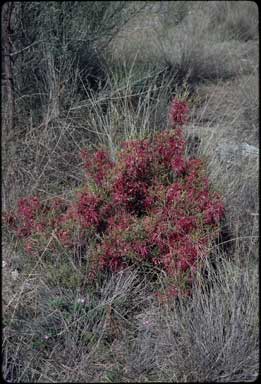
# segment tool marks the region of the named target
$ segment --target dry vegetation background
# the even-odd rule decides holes
[[[14,50],[22,53],[14,55],[13,72],[15,105],[14,129],[8,129],[7,113],[8,99],[2,99],[2,205],[4,210],[13,207],[19,198],[28,194],[39,193],[43,196],[68,196],[84,181],[79,152],[82,147],[96,147],[101,143],[108,147],[113,155],[122,140],[144,137],[148,132],[165,129],[168,106],[173,95],[186,97],[192,107],[190,124],[185,129],[191,147],[197,145],[198,156],[207,159],[209,176],[213,184],[224,196],[226,211],[223,238],[220,244],[214,246],[206,268],[206,277],[199,276],[191,299],[184,298],[167,305],[161,305],[148,294],[148,282],[139,280],[136,271],[131,269],[111,276],[89,293],[79,287],[80,274],[72,260],[51,268],[40,260],[30,261],[17,249],[15,241],[4,232],[2,259],[3,323],[2,370],[4,379],[10,382],[116,382],[205,381],[224,382],[254,381],[259,373],[258,264],[258,153],[258,116],[258,8],[254,2],[242,1],[162,1],[148,2],[117,2],[118,9],[108,2],[72,2],[42,2],[16,3],[13,35]],[[87,14],[95,15],[89,20]]]

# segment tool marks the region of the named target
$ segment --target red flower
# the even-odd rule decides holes
[[[180,101],[174,98],[172,102],[171,103],[169,115],[170,120],[173,126],[179,125],[183,125],[184,123],[188,121],[188,116],[189,108],[187,102],[183,101]]]
[[[186,164],[184,159],[179,157],[178,158],[174,158],[171,162],[171,165],[174,172],[179,176],[186,172]]]
[[[101,150],[97,151],[96,153],[92,154],[87,150],[82,148],[81,152],[81,156],[84,161],[84,166],[86,170],[87,176],[91,177],[98,185],[103,185],[103,183],[106,179],[110,171],[114,166],[114,164],[111,160],[109,155],[107,151]]]
[[[18,228],[16,234],[17,232],[17,237],[20,238],[25,238],[31,235],[31,233],[32,233],[30,228],[23,226]]]
[[[174,200],[178,200],[181,196],[183,189],[182,185],[178,182],[174,182],[168,189],[167,194],[167,201],[170,203],[174,201]]]
[[[80,200],[77,205],[77,213],[80,219],[81,224],[85,227],[95,226],[99,223],[100,215],[99,208],[101,204],[101,199],[92,194],[88,192],[85,192],[80,195]]]
[[[215,224],[217,223],[223,218],[224,214],[224,204],[221,202],[218,201],[214,203],[209,202],[207,206],[207,208],[204,212],[205,222],[207,224]]]
[[[17,218],[13,212],[8,212],[4,214],[3,215],[3,220],[7,225],[11,230],[12,228],[12,230],[17,228],[17,223],[16,225],[17,219]]]
[[[149,252],[148,248],[147,248],[146,244],[138,243],[137,242],[134,246],[135,251],[141,256],[145,259],[148,256]]]
[[[195,227],[196,223],[196,218],[192,216],[188,217],[183,217],[178,220],[177,226],[181,232],[187,233],[192,229]]]
[[[19,214],[25,218],[30,220],[35,218],[35,216],[40,209],[41,208],[41,204],[38,198],[33,196],[31,197],[23,198],[18,201],[18,214]]]

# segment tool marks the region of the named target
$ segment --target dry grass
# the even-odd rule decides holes
[[[227,210],[227,224],[233,232],[240,228],[240,233],[249,236],[258,236],[258,215],[259,211],[258,194],[258,172],[259,168],[258,155],[244,156],[236,152],[224,160],[220,155],[222,148],[228,145],[236,146],[244,143],[255,146],[258,150],[259,123],[258,112],[258,102],[259,98],[257,86],[258,77],[254,67],[252,73],[240,77],[228,82],[221,82],[216,85],[211,84],[198,88],[198,98],[202,101],[196,109],[194,121],[187,127],[188,135],[200,137],[199,155],[207,158],[210,178],[213,182],[220,181],[218,186],[224,197]]]
[[[257,377],[258,367],[258,333],[259,333],[257,304],[258,300],[258,276],[257,269],[252,264],[251,259],[247,259],[244,268],[240,264],[228,262],[225,257],[215,252],[216,262],[216,269],[210,266],[207,267],[209,288],[204,281],[195,287],[192,300],[183,300],[161,309],[154,305],[140,315],[140,319],[146,319],[148,324],[147,329],[141,331],[135,341],[131,364],[139,376],[140,380],[153,372],[156,377],[165,382],[210,382],[252,381]],[[242,252],[239,246],[236,252]]]
[[[77,288],[65,288],[53,278],[48,275],[48,266],[43,262],[40,271],[34,264],[29,274],[21,278],[15,299],[7,304],[5,311],[9,311],[11,319],[5,328],[4,335],[4,346],[6,353],[3,369],[5,378],[11,381],[35,381],[40,382],[48,377],[48,382],[57,381],[95,381],[99,373],[97,369],[85,369],[90,365],[95,367],[96,361],[102,356],[105,360],[106,354],[111,355],[111,345],[115,339],[125,337],[135,331],[135,324],[131,324],[135,313],[142,308],[146,300],[146,286],[137,277],[137,272],[128,269],[109,278],[97,288],[81,291]],[[51,372],[46,366],[52,366]]]
[[[3,367],[4,376],[8,381],[55,382],[140,381],[216,381],[220,382],[239,381],[251,381],[255,379],[258,371],[258,272],[252,258],[257,246],[249,239],[242,240],[238,238],[233,261],[229,261],[226,256],[216,248],[213,252],[214,265],[207,263],[204,276],[199,275],[195,283],[192,298],[180,300],[161,307],[150,293],[148,283],[139,280],[136,272],[131,269],[108,278],[95,293],[54,285],[48,279],[44,270],[24,280],[17,292],[19,299],[11,312],[13,318],[4,329],[4,348],[5,352]],[[244,243],[248,246],[243,265],[239,255],[245,250]]]
[[[211,20],[219,33],[221,38],[225,40],[235,40],[246,41],[254,39],[258,39],[258,8],[256,2],[246,1],[225,1],[220,4],[214,1],[210,8],[210,12]]]
[[[100,145],[108,146],[113,157],[121,140],[140,138],[166,127],[166,117],[170,95],[174,92],[185,94],[187,88],[180,87],[184,80],[190,91],[189,98],[192,108],[192,121],[185,131],[188,136],[199,136],[198,155],[207,159],[210,181],[223,193],[226,209],[226,219],[224,226],[229,235],[220,240],[226,243],[214,246],[204,274],[199,275],[191,299],[182,299],[161,307],[151,294],[149,279],[141,279],[137,271],[131,269],[108,278],[92,287],[81,285],[84,279],[84,267],[76,264],[72,256],[49,263],[43,259],[31,260],[17,248],[13,239],[5,239],[3,250],[4,269],[3,314],[3,378],[13,382],[84,382],[211,381],[224,382],[254,381],[258,374],[258,346],[259,332],[258,309],[258,214],[258,174],[259,166],[257,157],[238,157],[229,163],[221,161],[216,148],[223,143],[247,143],[258,147],[258,59],[257,10],[254,2],[194,2],[169,2],[170,10],[164,17],[150,16],[154,21],[144,30],[130,31],[132,24],[114,42],[105,56],[110,65],[112,75],[106,89],[95,93],[87,91],[79,97],[75,92],[73,71],[68,69],[67,77],[72,83],[72,97],[66,96],[68,107],[54,114],[57,106],[55,95],[40,124],[33,124],[31,119],[24,119],[25,130],[20,129],[10,138],[2,137],[3,209],[13,207],[18,198],[28,194],[39,193],[45,196],[69,195],[83,180],[79,150],[86,146],[95,148]],[[158,75],[168,63],[171,69],[165,76]],[[174,79],[179,85],[175,91],[168,83]],[[55,87],[63,79],[56,79]]]

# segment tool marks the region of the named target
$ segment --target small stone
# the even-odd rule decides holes
[[[237,144],[232,142],[228,143],[229,142],[222,142],[217,146],[216,151],[220,161],[228,163],[232,162],[236,162],[248,158],[254,159],[258,157],[259,155],[259,148],[256,147],[252,145],[250,145],[246,143]]]
[[[16,270],[12,271],[11,274],[13,280],[17,280],[17,279],[19,275],[17,268]]]
[[[256,147],[252,145],[250,145],[246,143],[242,143],[241,146],[242,153],[246,156],[249,155],[258,156],[259,154],[259,148]]]

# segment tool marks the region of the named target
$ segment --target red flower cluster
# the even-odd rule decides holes
[[[16,229],[18,237],[25,237],[30,236],[32,232],[41,230],[43,228],[43,224],[35,219],[43,207],[38,197],[34,196],[23,198],[18,201],[18,207],[16,215],[12,215],[12,220],[9,215],[9,222],[11,219],[12,224]],[[19,216],[19,224],[18,226],[17,219]]]
[[[98,225],[100,218],[100,214],[99,209],[101,205],[101,199],[88,191],[79,194],[79,200],[77,203],[77,215],[79,219],[81,226],[88,228],[89,227]]]
[[[184,101],[177,100],[175,97],[172,102],[170,107],[169,116],[170,121],[173,126],[182,125],[188,121],[188,117],[189,109],[188,104]]]
[[[127,211],[138,215],[143,213],[150,204],[150,202],[147,198],[148,187],[151,185],[153,176],[152,169],[153,154],[148,140],[125,142],[122,145],[122,149],[119,155],[119,161],[116,167],[112,180],[112,195],[113,199],[118,206],[122,206],[127,209]]]
[[[219,195],[210,189],[203,162],[199,159],[186,159],[185,154],[185,141],[181,125],[187,120],[188,108],[187,103],[174,100],[171,106],[171,117],[174,129],[157,133],[151,139],[123,142],[116,164],[112,163],[108,154],[104,151],[99,151],[93,154],[87,151],[82,151],[85,169],[92,182],[77,193],[74,201],[66,204],[60,200],[43,203],[37,198],[28,198],[20,200],[16,214],[6,214],[6,222],[11,230],[25,240],[24,245],[27,252],[37,249],[41,251],[42,239],[47,240],[50,233],[54,233],[61,244],[68,248],[83,244],[87,246],[92,240],[92,250],[89,256],[90,274],[93,279],[99,271],[109,270],[113,272],[134,264],[138,266],[145,265],[163,269],[171,279],[170,292],[187,292],[194,272],[200,266],[202,258],[207,256],[210,243],[219,233],[221,220],[224,215],[224,206]]]
[[[86,171],[87,176],[91,177],[98,185],[102,185],[107,176],[114,164],[110,158],[109,154],[105,151],[101,150],[96,152],[93,156],[88,150],[84,149],[81,152],[81,156],[84,162],[84,167]]]

